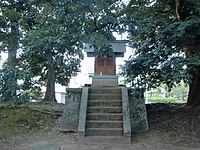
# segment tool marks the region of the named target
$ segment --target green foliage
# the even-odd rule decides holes
[[[169,94],[171,96],[177,98],[177,99],[182,101],[186,101],[189,89],[189,87],[188,86],[183,84],[184,83],[179,83],[181,84],[173,88],[172,89]]]
[[[4,69],[1,70],[0,75],[0,82],[1,80],[0,87],[0,94],[1,98],[0,99],[4,101],[10,101],[12,96],[12,98],[15,102],[17,98],[16,90],[17,88],[16,85],[17,87],[16,80],[17,78],[16,73],[16,69],[14,68],[12,68],[6,65],[4,65]]]
[[[39,92],[40,92],[41,89],[37,86],[37,83],[30,77],[32,76],[30,70],[24,68],[24,71],[22,68],[16,67],[15,68],[11,67],[5,63],[3,66],[3,68],[0,72],[0,100],[6,103],[7,106],[12,107],[13,107],[29,102],[31,97],[32,91]]]
[[[23,19],[28,13],[26,12],[30,10],[30,1],[26,0],[22,1],[14,1],[6,0],[4,1],[0,1],[0,30],[1,28],[0,35],[0,51],[7,52],[8,54],[8,58],[2,69],[0,71],[1,76],[0,77],[1,84],[0,87],[0,94],[1,100],[6,102],[8,106],[9,106],[13,107],[26,102],[29,101],[29,94],[24,91],[28,91],[32,84],[30,81],[29,75],[29,71],[27,70],[22,70],[27,68],[20,67],[20,63],[17,57],[17,53],[19,52],[20,45],[20,41],[23,35],[23,27],[22,25]]]
[[[122,28],[120,21],[123,15],[123,10],[124,6],[122,2],[118,0],[109,0],[105,1],[100,1],[98,4],[97,2],[85,1],[83,4],[83,9],[85,13],[85,22],[83,26],[84,30],[83,38],[82,38],[84,43],[88,43],[94,47],[95,52],[96,56],[101,57],[105,55],[112,56],[113,56],[113,51],[109,42],[110,42],[116,39],[115,38],[112,34],[112,32],[119,32],[123,29]]]
[[[27,67],[31,70],[34,76],[40,76],[39,80],[43,81],[47,81],[47,74],[49,66],[53,66],[55,71],[56,79],[57,83],[59,83],[63,85],[67,85],[71,76],[76,74],[79,71],[80,63],[83,57],[81,51],[82,45],[80,41],[80,36],[82,31],[81,29],[80,18],[79,14],[76,14],[78,9],[74,3],[68,1],[66,5],[63,3],[56,2],[52,4],[43,4],[43,10],[37,15],[37,19],[38,23],[33,30],[29,31],[24,39],[23,44],[24,44],[23,51],[23,55],[22,55],[24,59],[27,63]]]
[[[0,30],[1,28],[0,35],[0,40],[2,48],[1,50],[6,51],[16,42],[12,42],[16,39],[19,40],[19,36],[22,36],[23,33],[22,32],[18,33],[13,33],[17,31],[14,31],[11,29],[18,29],[20,26],[22,30],[24,28],[22,27],[24,20],[25,22],[24,18],[28,18],[31,13],[30,11],[31,7],[31,2],[28,0],[21,0],[17,1],[7,0],[2,0],[4,1],[0,1]]]
[[[169,91],[168,87],[165,85],[163,85],[163,84],[158,87],[155,88],[148,91],[148,94],[149,98],[148,98],[150,102],[158,102],[162,103],[164,100],[164,102],[168,102],[168,100],[172,102],[172,103],[185,102],[186,102],[187,97],[189,89],[188,91],[188,85],[187,85],[182,82],[180,84],[176,85]],[[170,100],[172,99],[173,99],[177,101]],[[164,98],[161,96],[162,94],[164,97]]]
[[[94,48],[94,52],[96,57],[111,56],[113,56],[114,53],[113,52],[111,44],[109,42],[111,41],[107,39],[109,37],[106,37],[103,35],[97,33],[93,33],[92,36],[87,36],[87,35],[85,36],[83,42],[84,40],[87,44],[88,42],[90,46]]]
[[[49,78],[48,74],[51,67],[55,76],[56,82],[63,85],[67,85],[72,75],[76,75],[79,70],[81,60],[83,59],[82,51],[83,47],[83,43],[90,43],[95,49],[96,54],[99,56],[109,55],[110,56],[112,55],[112,51],[111,46],[109,43],[113,38],[112,34],[112,30],[118,25],[116,21],[118,20],[119,13],[117,8],[119,8],[119,1],[110,1],[99,3],[92,2],[88,1],[81,2],[77,1],[54,1],[51,3],[44,3],[39,13],[35,16],[35,20],[37,20],[37,22],[32,30],[27,33],[23,41],[23,52],[22,56],[26,62],[24,63],[32,72],[34,76],[39,76],[41,81],[49,83],[54,84],[54,80]],[[51,91],[55,91],[52,88]],[[47,94],[48,87],[46,92]]]
[[[8,59],[1,72],[1,80],[2,84],[0,88],[2,100],[6,101],[15,105],[21,104],[29,100],[32,91],[40,92],[39,91],[38,85],[48,85],[50,80],[52,85],[56,82],[63,85],[67,85],[71,77],[79,72],[80,63],[83,58],[82,51],[83,47],[83,43],[89,43],[95,48],[96,56],[103,56],[105,55],[112,56],[113,52],[109,42],[115,40],[112,34],[113,31],[122,31],[120,23],[120,20],[123,15],[124,4],[119,0],[110,0],[106,1],[92,0],[79,1],[67,0],[44,0],[40,1],[36,0],[22,0],[16,1],[4,0],[0,2],[0,50],[8,53]],[[50,68],[54,71],[51,72],[53,78],[51,80],[48,75]]]
[[[43,94],[40,87],[38,86],[33,86],[35,87],[30,89],[32,90],[28,91],[29,95],[29,98],[32,100],[41,101],[43,97]]]
[[[200,17],[199,7],[199,3],[195,2],[185,1],[184,6],[189,6],[182,9],[188,9],[184,11],[185,20],[180,21],[178,20],[175,8],[176,5],[174,1],[157,1],[153,3],[149,1],[134,1],[132,0],[129,4],[126,13],[127,16],[125,22],[127,29],[129,33],[130,44],[135,50],[135,54],[131,56],[124,66],[122,68],[123,72],[122,75],[126,76],[127,82],[133,82],[132,87],[149,88],[154,88],[158,86],[162,83],[166,84],[170,88],[181,82],[182,80],[187,83],[190,83],[194,70],[195,72],[196,66],[200,65],[199,45],[200,33],[199,23],[200,23],[199,17]]]

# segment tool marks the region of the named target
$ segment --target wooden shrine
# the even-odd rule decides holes
[[[87,52],[87,56],[90,57],[95,57],[94,71],[95,71],[95,75],[116,75],[116,57],[124,57],[124,52],[126,52],[126,45],[124,45],[128,42],[124,40],[117,40],[110,43],[111,44],[113,49],[114,55],[113,57],[106,57],[108,56],[100,57],[96,57],[95,56],[94,52],[94,48],[89,45],[86,45],[85,53],[86,52]]]

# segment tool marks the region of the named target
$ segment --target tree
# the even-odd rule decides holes
[[[16,9],[15,4],[11,2],[6,3],[5,1],[1,1],[1,32],[1,50],[3,51],[7,51],[8,53],[8,58],[6,67],[8,67],[5,69],[10,70],[7,72],[8,78],[9,80],[5,81],[5,85],[3,89],[5,89],[5,93],[2,93],[4,98],[11,100],[15,98],[16,96],[16,94],[17,82],[15,74],[16,70],[17,58],[16,58],[18,47],[19,49],[19,24],[20,14],[18,10]],[[14,90],[13,91],[11,87],[13,87]]]
[[[82,54],[82,46],[81,42],[80,37],[82,33],[82,22],[83,14],[80,13],[81,10],[78,4],[71,1],[50,1],[52,2],[46,3],[42,6],[40,12],[37,17],[37,22],[33,29],[29,31],[24,39],[23,56],[26,62],[25,63],[31,70],[34,76],[38,76],[40,81],[45,82],[46,88],[45,96],[43,101],[52,102],[56,102],[55,93],[55,84],[56,82],[63,85],[67,85],[69,81],[71,76],[76,74],[79,71],[80,63],[83,57]]]
[[[90,43],[94,48],[96,56],[100,56],[101,57],[105,55],[109,55],[112,56],[113,52],[111,47],[110,42],[115,40],[115,38],[112,33],[112,32],[116,32],[120,33],[122,30],[121,23],[120,21],[124,14],[123,13],[123,9],[125,5],[119,0],[109,0],[105,1],[97,0],[93,0],[89,1],[84,1],[82,2],[85,12],[85,18],[84,29],[83,42],[88,43]]]
[[[9,103],[18,103],[18,98],[20,94],[16,92],[18,91],[20,87],[17,83],[17,78],[18,80],[20,74],[19,71],[17,54],[19,50],[20,46],[20,40],[22,36],[22,26],[23,18],[30,7],[28,0],[23,1],[21,0],[17,1],[7,0],[4,0],[0,1],[0,52],[7,52],[8,54],[8,58],[6,62],[3,66],[3,69],[0,71],[1,77],[0,95],[2,100],[6,101]]]
[[[29,100],[30,93],[27,91],[37,91],[39,88],[35,85],[35,81],[30,77],[32,77],[30,69],[25,66],[21,57],[20,59],[22,44],[22,40],[27,31],[34,28],[35,22],[34,18],[39,12],[40,4],[46,2],[45,0],[41,1],[35,0],[31,1],[27,0],[2,0],[0,3],[0,52],[4,52],[8,53],[8,58],[4,64],[2,69],[0,71],[0,94],[1,100],[3,100],[9,105],[15,106],[19,104],[23,103]]]
[[[59,83],[63,85],[67,85],[71,76],[76,74],[79,70],[80,63],[82,56],[83,43],[90,43],[94,46],[100,51],[104,46],[104,48],[108,46],[108,39],[111,39],[112,35],[112,30],[116,27],[117,23],[115,21],[118,14],[117,12],[111,13],[111,12],[116,9],[116,1],[109,1],[100,3],[97,1],[55,1],[50,2],[43,5],[41,10],[37,17],[37,24],[34,29],[27,34],[24,43],[25,47],[23,52],[27,62],[27,65],[29,65],[35,76],[40,76],[41,81],[46,81],[46,91],[44,101],[51,101],[55,102],[55,82]]]
[[[162,83],[167,84],[171,89],[176,84],[181,82],[182,80],[189,84],[189,92],[187,105],[192,106],[200,106],[200,78],[199,74],[200,72],[200,63],[199,59],[200,39],[200,1],[179,0],[175,0],[163,1],[165,0],[151,1],[147,0],[137,1],[132,0],[128,5],[126,12],[127,17],[126,20],[126,24],[132,46],[136,48],[135,53],[126,63],[126,64],[123,68],[123,73],[127,78],[127,83],[134,79],[135,83],[134,86],[145,89],[147,84],[149,88],[158,86]]]
[[[12,100],[14,97],[18,97],[20,91],[27,91],[37,81],[34,79],[39,78],[39,82],[46,85],[46,91],[44,101],[56,102],[55,95],[55,82],[65,85],[69,82],[70,77],[79,71],[80,63],[82,56],[83,43],[91,43],[99,55],[103,55],[105,49],[110,49],[109,41],[113,40],[112,31],[120,30],[119,19],[123,14],[123,6],[120,0],[110,0],[106,1],[96,0],[75,0],[44,0],[40,1],[36,0],[28,1],[30,0],[2,0],[1,5],[0,22],[1,28],[0,32],[1,36],[1,46],[6,51],[8,51],[9,57],[7,63],[1,71],[1,97]],[[22,80],[26,87],[18,83]],[[12,43],[9,39],[13,38]],[[11,19],[15,19],[13,23]]]

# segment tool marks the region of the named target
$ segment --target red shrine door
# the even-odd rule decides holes
[[[95,74],[110,75],[116,75],[116,62],[114,57],[110,58],[106,58],[108,57],[104,58],[95,58]]]

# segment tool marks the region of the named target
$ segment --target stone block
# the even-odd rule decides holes
[[[124,136],[129,137],[131,137],[131,127],[130,112],[130,108],[128,96],[128,89],[124,87],[122,87],[122,99],[123,115],[123,124],[124,132]]]
[[[137,133],[137,132],[141,132],[145,131],[149,129],[148,125],[148,121],[146,107],[144,97],[142,93],[140,94],[136,94],[131,92],[131,89],[129,89],[129,99],[130,111],[131,127],[131,131]]]
[[[92,79],[92,87],[114,87],[118,86],[118,77],[113,75],[94,75]]]
[[[60,130],[63,131],[74,131],[74,132],[78,131],[79,114],[81,99],[82,92],[82,88],[68,88],[66,92],[66,98],[65,105],[63,113],[61,122],[60,123]]]
[[[81,101],[79,115],[80,113],[79,118],[78,129],[79,135],[80,135],[84,136],[85,134],[86,118],[87,110],[88,94],[88,87],[84,87],[82,91]]]

